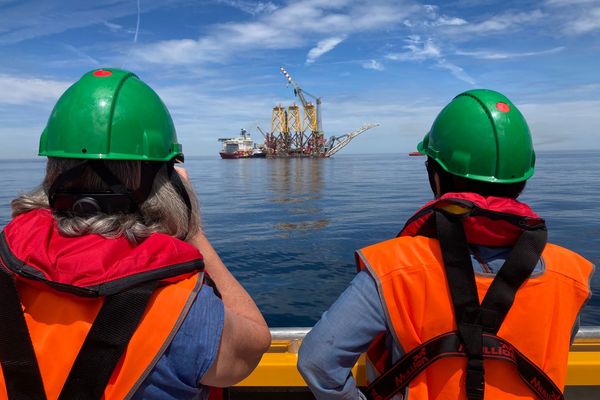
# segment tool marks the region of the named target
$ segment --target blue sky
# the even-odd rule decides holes
[[[451,0],[442,2],[392,1],[310,0],[276,1],[216,0],[199,1],[157,0],[54,1],[0,0],[0,158],[28,158],[36,155],[39,135],[58,96],[87,70],[103,67],[117,67],[132,70],[157,91],[170,109],[186,155],[216,155],[220,147],[217,138],[236,135],[242,127],[250,131],[258,142],[262,140],[255,126],[270,129],[271,108],[277,104],[290,105],[296,100],[279,69],[283,65],[304,90],[323,98],[322,124],[327,136],[345,134],[370,121],[381,125],[356,138],[343,153],[402,153],[413,150],[443,106],[456,94],[471,88],[488,88],[504,92],[527,117],[537,150],[600,149],[600,0],[556,0],[534,1]]]

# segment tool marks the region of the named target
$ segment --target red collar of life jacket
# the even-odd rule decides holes
[[[467,241],[471,244],[494,247],[505,247],[514,245],[524,228],[530,228],[544,222],[528,205],[514,199],[490,196],[485,197],[475,193],[447,193],[442,196],[427,203],[414,214],[407,222],[398,236],[420,236],[435,237],[434,210],[441,209],[452,214],[465,215],[462,219]]]
[[[123,238],[108,239],[98,235],[86,235],[79,237],[67,237],[59,233],[55,220],[49,210],[36,210],[18,216],[11,221],[0,235],[0,300],[3,309],[0,332],[5,339],[1,344],[2,364],[0,371],[0,398],[94,398],[117,399],[130,398],[169,345],[186,316],[203,282],[203,261],[200,252],[190,244],[164,234],[153,234],[136,247]]]
[[[59,233],[56,222],[49,209],[39,209],[17,216],[4,229],[0,242],[6,267],[13,272],[26,278],[41,281],[61,290],[84,296],[102,296],[121,291],[127,287],[152,280],[175,281],[203,270],[202,256],[196,248],[189,244],[165,234],[157,233],[152,234],[139,245],[133,245],[124,237],[108,239],[96,234],[73,237],[68,237]]]

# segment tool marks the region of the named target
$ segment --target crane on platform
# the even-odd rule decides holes
[[[329,157],[336,153],[344,147],[353,139],[357,136],[369,129],[379,126],[379,124],[375,123],[370,123],[364,125],[357,129],[347,134],[336,137],[337,136],[331,136],[328,140],[324,147],[325,157]]]
[[[293,79],[287,70],[281,65],[280,70],[287,80],[289,84],[293,87],[295,96],[298,97],[303,107],[305,112],[308,114],[311,103],[307,101],[304,95],[305,94],[309,96],[315,100],[316,106],[316,130],[319,134],[323,132],[322,128],[321,117],[321,97],[317,97],[302,89]]]
[[[336,153],[348,144],[355,137],[379,124],[367,124],[347,134],[339,136],[333,136],[326,140],[322,127],[321,116],[321,98],[314,95],[302,89],[285,68],[281,65],[280,70],[294,90],[294,94],[301,103],[305,115],[301,118],[298,108],[295,104],[286,108],[280,105],[273,107],[271,128],[270,132],[265,132],[257,126],[257,128],[265,138],[264,146],[268,157],[328,157]],[[314,103],[306,97],[314,99]]]

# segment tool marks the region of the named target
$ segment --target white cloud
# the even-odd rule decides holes
[[[328,52],[332,50],[340,43],[346,38],[343,37],[332,37],[319,41],[316,47],[312,48],[308,53],[306,61],[307,65],[315,62],[317,58]]]
[[[113,32],[118,32],[123,30],[123,28],[121,25],[113,23],[107,21],[103,21],[103,24]]]
[[[298,49],[325,36],[330,37],[313,49],[307,58],[309,64],[339,43],[340,39],[353,34],[380,31],[400,24],[416,9],[411,0],[396,1],[386,0],[359,1],[345,0],[299,0],[287,4],[269,13],[258,15],[255,20],[248,22],[239,22],[213,25],[211,32],[197,39],[186,39],[162,41],[143,46],[139,46],[131,53],[143,61],[154,63],[183,64],[215,62],[225,62],[243,53],[255,52],[259,50]]]
[[[367,62],[365,62],[362,64],[363,68],[368,69],[370,69],[380,71],[384,70],[384,68],[382,64],[376,60],[372,59]]]
[[[467,24],[467,21],[461,18],[455,17],[451,17],[441,16],[432,24],[435,26],[458,26]]]
[[[143,61],[158,63],[171,64],[189,63],[194,61],[200,57],[205,57],[212,52],[218,57],[218,48],[210,43],[203,43],[188,39],[181,40],[168,40],[157,43],[151,46],[154,51],[148,51],[148,46],[141,50],[139,47],[132,49],[132,54],[136,54],[141,57]],[[212,59],[209,61],[216,61]]]
[[[34,103],[54,102],[59,98],[62,93],[66,90],[70,83],[54,80],[47,80],[36,78],[15,76],[4,74],[0,74],[0,104],[19,105],[24,105]]]
[[[473,57],[479,59],[486,59],[491,60],[506,59],[526,57],[545,55],[554,54],[562,51],[566,48],[562,46],[540,51],[524,52],[517,53],[497,52],[484,50],[478,51],[458,51],[454,54],[458,55]]]
[[[575,34],[581,34],[586,33],[600,29],[600,7],[588,10],[573,21],[567,27],[567,31],[571,32]]]
[[[437,14],[437,9],[438,11],[439,7],[435,5],[424,4],[426,5],[423,5],[424,10],[428,13]]]
[[[545,4],[555,23],[563,34],[572,35],[583,35],[600,29],[600,1],[596,0],[547,0]]]
[[[422,40],[420,36],[416,35],[411,35],[406,40],[407,44],[403,47],[409,51],[402,53],[390,53],[385,56],[387,59],[395,61],[415,61],[420,62],[428,60],[434,61],[436,67],[450,71],[455,77],[470,84],[475,84],[475,80],[465,72],[463,68],[450,62],[444,58],[440,49],[430,37],[426,40]]]
[[[593,4],[598,2],[598,0],[546,0],[546,4],[550,6],[570,6],[580,4]]]
[[[600,136],[596,133],[590,134],[590,127],[600,126],[600,115],[597,111],[600,107],[600,101],[596,100],[588,101],[566,101],[545,103],[526,103],[518,106],[523,113],[531,130],[534,144],[554,144],[554,148],[563,150],[568,149],[600,149]],[[556,112],[548,112],[552,109]]]
[[[405,40],[408,44],[403,47],[409,51],[402,53],[391,53],[384,56],[388,59],[396,61],[421,61],[431,59],[436,59],[440,57],[440,50],[434,43],[432,39],[428,39],[425,41],[421,40],[420,36],[416,35],[412,35]]]
[[[458,26],[463,25],[468,23],[464,19],[456,17],[450,17],[446,15],[439,15],[438,12],[439,7],[434,5],[423,5],[426,15],[429,20],[423,23],[427,26],[434,26],[432,27],[449,25],[452,26]]]
[[[241,94],[232,89],[229,93],[219,90],[217,96],[213,90],[207,90],[206,85],[193,84],[189,85],[175,85],[156,87],[156,91],[167,106],[173,117],[179,139],[184,147],[184,154],[189,155],[207,154],[216,155],[221,145],[217,142],[217,137],[227,137],[237,134],[242,127],[254,134],[255,141],[260,141],[260,135],[256,129],[256,125],[260,125],[264,130],[270,130],[271,117],[270,110],[274,105],[290,103],[290,99],[273,98],[259,94]]]
[[[219,0],[219,2],[241,10],[245,12],[254,16],[255,15],[266,13],[271,13],[280,7],[275,4],[271,2],[261,2],[237,0]]]
[[[470,36],[463,36],[469,34],[478,35],[502,33],[508,30],[514,31],[518,29],[527,27],[529,25],[543,20],[547,16],[540,10],[536,9],[531,11],[523,12],[507,12],[502,14],[498,14],[488,19],[474,23],[469,22],[464,24],[456,25],[449,24],[446,28],[446,33],[458,35],[468,38]]]
[[[476,83],[474,79],[465,72],[463,68],[459,66],[449,62],[445,58],[440,58],[435,65],[437,67],[448,70],[457,78],[470,84],[473,85]]]

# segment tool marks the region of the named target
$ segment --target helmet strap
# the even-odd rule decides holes
[[[154,184],[155,178],[158,172],[165,164],[164,162],[148,161],[142,161],[141,164],[141,177],[140,186],[136,190],[131,193],[137,203],[139,207],[149,196],[152,190]]]
[[[48,190],[49,205],[53,209],[60,212],[66,212],[78,216],[88,217],[99,212],[111,213],[134,213],[138,208],[138,204],[132,193],[110,169],[106,166],[102,160],[85,160],[59,175]],[[67,184],[81,177],[87,168],[91,168],[109,188],[109,191],[99,192],[92,192],[64,189]]]
[[[185,204],[188,210],[188,226],[190,225],[192,217],[192,205],[191,200],[187,191],[179,174],[175,171],[174,164],[174,160],[170,160],[167,164],[167,170],[168,176],[171,182],[177,191],[180,197]]]
[[[141,163],[141,179],[140,186],[134,191],[129,190],[124,184],[106,165],[103,160],[85,160],[59,175],[48,190],[49,206],[56,211],[69,213],[78,216],[88,217],[101,212],[112,214],[117,213],[132,213],[138,211],[140,206],[150,195],[156,175],[160,169],[166,166],[168,178],[187,207],[188,213],[188,225],[192,218],[192,204],[188,193],[179,175],[174,168],[174,159],[167,162],[155,162],[147,161]],[[109,191],[101,192],[89,192],[64,189],[67,184],[81,177],[87,168],[91,168],[109,188]]]

